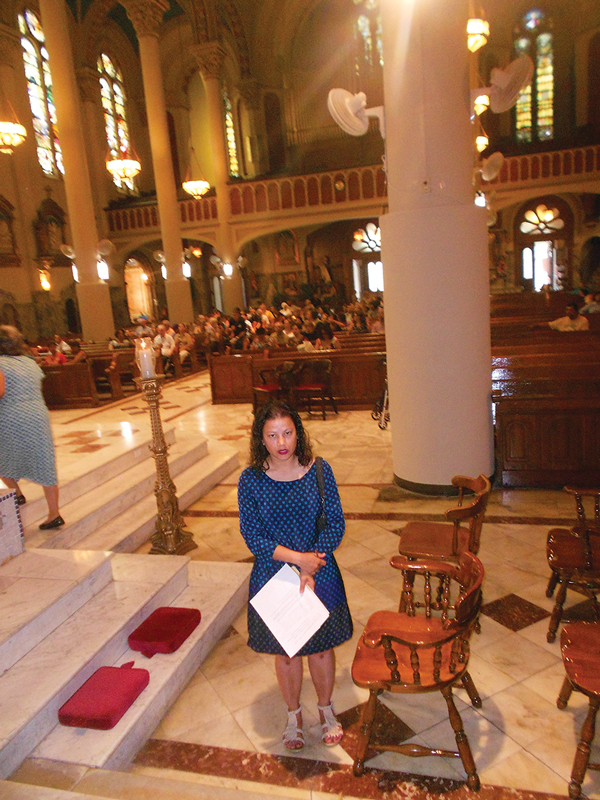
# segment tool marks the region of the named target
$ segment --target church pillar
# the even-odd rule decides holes
[[[165,286],[169,316],[175,322],[191,322],[194,317],[190,286],[182,271],[182,245],[179,210],[170,146],[165,98],[162,78],[158,37],[163,14],[169,7],[167,0],[126,0],[123,4],[134,26],[138,37],[153,167],[160,220],[162,243],[166,260],[167,276]]]
[[[222,281],[222,286],[224,309],[226,313],[231,313],[234,307],[243,307],[242,279],[237,264],[238,254],[230,226],[230,210],[228,184],[229,176],[229,163],[226,145],[226,136],[224,120],[222,91],[220,79],[225,52],[217,42],[211,42],[196,47],[194,51],[205,86],[209,114],[210,138],[214,169],[218,219],[216,250],[223,263],[231,263],[234,268],[232,278]]]
[[[104,236],[106,228],[104,213],[104,208],[109,204],[109,194],[107,188],[110,175],[106,169],[105,158],[107,150],[107,143],[104,130],[103,113],[100,103],[100,96],[99,73],[94,67],[84,67],[77,71],[77,79],[82,106],[83,116],[85,120],[87,155],[93,189],[96,218],[101,229],[99,233]]]
[[[435,493],[447,492],[452,475],[493,474],[493,444],[491,418],[491,369],[486,211],[474,206],[472,180],[474,149],[470,122],[469,69],[466,31],[468,0],[382,0],[386,149],[389,213],[380,218],[385,288],[386,330],[394,475],[397,483],[411,490]]]
[[[53,79],[53,96],[65,171],[64,182],[79,279],[76,289],[83,334],[85,340],[105,340],[114,334],[114,324],[108,286],[97,277],[97,251],[98,235],[85,143],[71,44],[69,37],[69,15],[65,0],[40,0],[39,5]]]
[[[251,175],[263,174],[268,168],[264,143],[266,138],[264,132],[265,126],[264,117],[262,113],[260,84],[252,78],[244,78],[237,87],[246,109],[248,120],[248,129],[245,133],[247,141],[242,141],[241,145],[244,149],[245,158],[248,165],[252,165]]]

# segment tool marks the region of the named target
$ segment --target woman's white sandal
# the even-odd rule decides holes
[[[285,746],[288,750],[295,751],[301,750],[304,746],[304,737],[302,728],[298,727],[297,715],[302,712],[301,705],[294,711],[287,711],[288,721],[287,725],[283,733],[282,739]]]
[[[326,706],[316,706],[323,716],[322,729],[322,740],[325,745],[329,747],[337,745],[343,737],[344,733],[341,725],[335,716],[334,710],[331,703]]]

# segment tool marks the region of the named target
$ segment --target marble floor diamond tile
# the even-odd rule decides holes
[[[550,616],[548,611],[514,594],[510,594],[489,603],[484,604],[481,609],[482,614],[490,617],[514,632],[522,630],[532,624]]]

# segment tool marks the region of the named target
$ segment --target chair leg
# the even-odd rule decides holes
[[[567,588],[567,579],[563,578],[557,593],[555,605],[552,612],[547,633],[547,640],[550,644],[555,641],[557,629],[563,614],[563,606],[566,598]]]
[[[472,704],[476,708],[481,708],[482,704],[482,701],[477,689],[469,673],[465,672],[462,677],[461,680],[463,687],[467,692]]]
[[[567,704],[572,692],[572,685],[567,676],[565,678],[557,699],[557,706],[560,710],[566,708]]]
[[[595,725],[597,712],[600,705],[600,697],[594,697],[589,698],[589,710],[581,731],[579,743],[575,755],[569,788],[569,795],[572,800],[577,800],[581,795],[581,788],[587,769],[590,756],[591,744],[594,738],[595,732]]]
[[[454,732],[460,757],[467,776],[467,783],[470,789],[474,791],[479,791],[480,787],[480,780],[478,775],[468,739],[464,731],[462,720],[454,702],[451,686],[446,686],[441,690],[447,704],[449,718]]]
[[[364,764],[369,742],[371,732],[375,715],[378,692],[377,690],[370,690],[369,698],[363,707],[357,741],[356,753],[353,767],[353,771],[356,776],[361,776],[364,772],[365,766]]]
[[[558,573],[553,570],[551,573],[546,591],[546,596],[549,598],[553,596],[555,588],[559,581],[559,577]]]

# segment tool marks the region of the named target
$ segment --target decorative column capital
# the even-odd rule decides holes
[[[125,8],[128,16],[132,23],[138,36],[151,35],[158,36],[164,13],[168,10],[170,6],[168,0],[123,0],[122,4]]]
[[[97,103],[100,97],[99,74],[97,70],[91,67],[83,67],[77,70],[76,76],[82,102]]]
[[[261,97],[261,87],[257,80],[250,78],[242,81],[238,84],[237,89],[247,108],[255,110],[260,107]]]
[[[195,46],[191,51],[196,59],[198,66],[203,78],[207,79],[211,78],[216,79],[220,79],[226,52],[218,42],[215,41],[204,44]]]
[[[14,67],[20,57],[20,52],[21,48],[20,41],[20,34],[16,29],[4,24],[0,24],[0,65]]]

